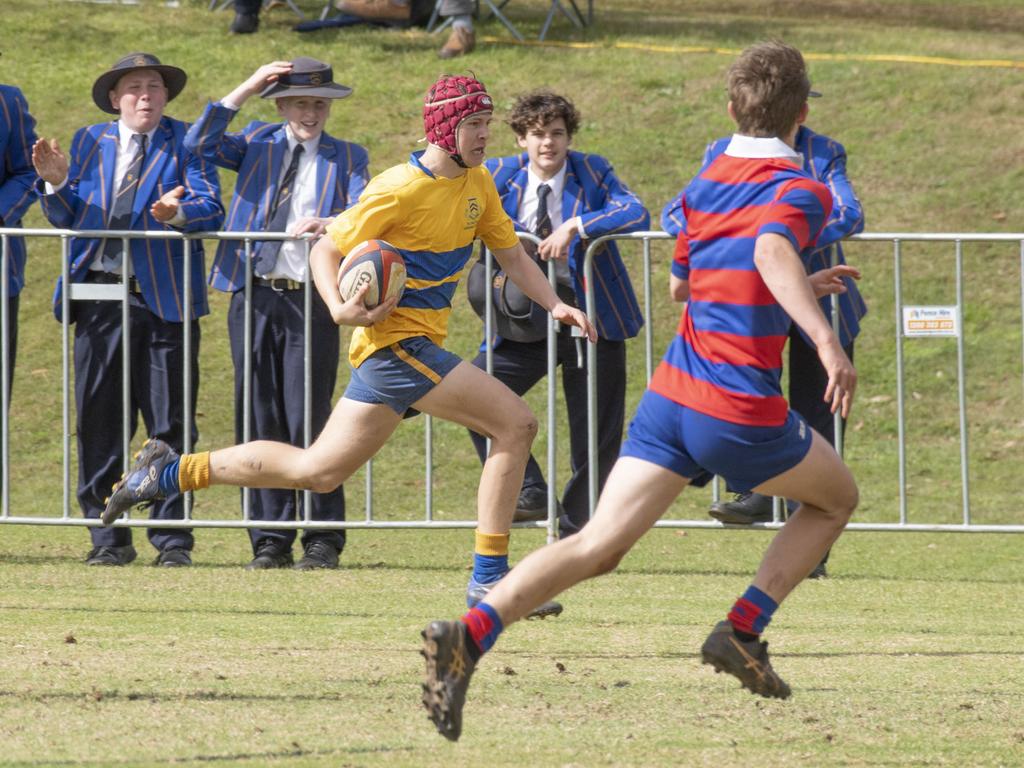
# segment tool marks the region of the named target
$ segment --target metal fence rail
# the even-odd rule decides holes
[[[852,522],[848,527],[855,530],[898,531],[1024,532],[1024,524],[991,525],[975,523],[971,517],[965,383],[963,307],[963,245],[970,242],[1015,243],[1019,250],[1020,301],[1024,309],[1024,234],[934,233],[870,233],[850,238],[859,242],[890,242],[893,250],[898,433],[899,513],[897,522]],[[962,518],[958,524],[910,523],[907,512],[906,437],[902,267],[904,242],[948,242],[953,248],[955,267],[960,467]],[[10,508],[9,457],[10,352],[6,333],[9,323],[9,238],[59,238],[64,284],[69,285],[68,248],[71,237],[98,238],[120,237],[126,240],[137,238],[184,240],[184,275],[189,276],[194,240],[242,240],[248,260],[254,241],[292,239],[285,235],[262,232],[194,233],[0,228],[0,453],[1,461],[0,524],[95,526],[98,520],[85,520],[72,511],[69,307],[72,300],[112,300],[122,302],[123,342],[123,443],[127,468],[131,436],[129,432],[131,362],[127,345],[129,288],[126,282],[119,285],[73,284],[63,293],[62,354],[62,507],[60,517],[12,516]],[[211,528],[317,529],[382,528],[387,529],[474,528],[477,520],[441,520],[434,517],[433,422],[425,415],[424,435],[425,483],[423,518],[403,520],[380,520],[374,516],[373,461],[365,469],[365,514],[361,520],[312,521],[308,490],[305,495],[303,519],[292,521],[251,521],[248,493],[243,494],[242,519],[194,519],[190,497],[186,499],[184,520],[122,519],[117,526],[156,528]],[[589,244],[584,261],[587,313],[594,320],[593,261],[605,243],[612,241],[635,241],[640,247],[644,317],[644,376],[650,380],[659,351],[654,348],[651,242],[672,239],[665,233],[651,231],[598,238]],[[517,523],[515,527],[546,528],[550,539],[556,532],[557,455],[556,322],[550,323],[548,332],[547,433],[548,521]],[[591,506],[595,505],[597,481],[596,408],[596,355],[587,355],[589,388],[588,407]],[[252,270],[246,276],[246,337],[243,437],[249,439],[251,414],[251,306]],[[305,444],[311,441],[310,381],[312,284],[307,281],[305,292],[306,332],[305,367]],[[191,450],[191,324],[182,323],[185,351],[184,391],[185,407],[184,448]],[[722,524],[713,520],[662,519],[657,526],[684,528],[723,528]],[[780,527],[783,504],[776,503],[776,520],[754,528]],[[488,291],[484,338],[493,337],[489,322],[491,297]],[[190,306],[194,288],[186,278],[183,306]],[[837,417],[837,446],[842,453],[842,426]],[[492,270],[491,254],[485,251],[487,270]],[[487,369],[491,370],[491,349],[487,347]],[[554,267],[549,263],[549,280],[554,284]],[[713,497],[718,499],[718,482],[713,485]],[[523,239],[537,241],[532,235],[522,235]],[[1024,343],[1020,354],[1024,368]],[[1020,383],[1024,394],[1024,372]]]

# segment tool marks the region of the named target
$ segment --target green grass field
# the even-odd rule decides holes
[[[770,635],[777,668],[795,687],[789,703],[759,701],[698,663],[698,644],[748,582],[770,533],[658,530],[645,539],[617,574],[571,591],[562,618],[512,628],[474,679],[462,742],[452,747],[434,733],[419,707],[418,632],[428,619],[457,615],[468,566],[469,531],[352,532],[339,572],[245,574],[248,544],[243,531],[198,531],[195,568],[183,573],[143,568],[147,550],[131,568],[97,573],[82,566],[87,532],[70,528],[0,526],[0,764],[9,765],[574,765],[1024,765],[1024,659],[1018,646],[1024,601],[1020,543],[1017,536],[849,533],[835,548],[828,581],[802,586],[781,611]],[[735,51],[760,38],[781,37],[805,50],[819,99],[808,124],[843,141],[871,231],[1022,232],[1024,11],[1016,0],[902,2],[597,0],[595,26],[580,34],[561,19],[548,34],[555,46],[517,46],[497,22],[482,23],[478,52],[447,67],[433,55],[443,39],[417,30],[333,30],[298,36],[287,9],[265,12],[258,36],[228,37],[229,12],[209,13],[205,2],[184,0],[179,8],[23,0],[2,9],[0,80],[24,89],[41,133],[67,144],[76,127],[103,119],[87,97],[93,80],[124,52],[145,49],[188,71],[191,80],[168,114],[190,120],[265,61],[307,54],[330,62],[356,95],[336,107],[329,130],[368,147],[374,173],[403,160],[421,136],[419,103],[425,86],[444,69],[474,70],[504,110],[519,92],[545,84],[572,96],[585,116],[575,147],[606,155],[654,214],[696,172],[706,142],[731,130],[724,108],[724,73]],[[1020,245],[965,245],[965,351],[972,510],[978,523],[1020,523],[1024,438]],[[54,517],[61,507],[60,332],[48,305],[60,259],[53,242],[31,244],[11,415],[11,514]],[[871,308],[856,350],[861,383],[848,437],[848,457],[862,490],[861,521],[895,521],[897,508],[893,276],[891,246],[856,242],[847,249]],[[955,344],[936,339],[906,342],[908,491],[911,522],[959,522],[961,501]],[[231,371],[225,331],[226,297],[214,294],[203,331],[199,408],[200,450],[232,442]],[[375,508],[385,520],[423,516],[423,419],[405,423],[375,464]],[[471,518],[479,469],[461,430],[435,425],[435,515],[442,520]],[[903,281],[908,304],[954,303],[952,246],[905,244]],[[654,247],[656,355],[674,329],[676,312],[665,297],[668,246]],[[449,347],[466,357],[479,340],[479,324],[459,294]],[[219,488],[197,497],[197,517],[237,517],[237,493]],[[514,0],[506,10],[525,35],[535,37],[547,11],[542,0]],[[708,494],[693,492],[677,501],[671,516],[702,519]],[[643,389],[642,347],[633,345],[630,407]],[[544,542],[539,531],[514,535],[516,557]],[[239,120],[273,117],[271,105],[253,99]],[[516,151],[509,132],[496,126],[493,154]],[[362,502],[362,474],[348,486],[354,515]],[[37,207],[24,223],[44,225]],[[541,410],[542,386],[529,402]],[[314,15],[321,4],[299,0]],[[226,195],[235,179],[221,174]]]

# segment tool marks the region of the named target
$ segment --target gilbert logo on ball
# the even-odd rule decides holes
[[[372,309],[389,298],[402,296],[406,280],[406,269],[404,260],[397,248],[382,240],[373,239],[363,242],[351,249],[341,263],[338,276],[339,290],[343,300],[347,301],[365,285],[369,286],[363,300],[366,307]]]

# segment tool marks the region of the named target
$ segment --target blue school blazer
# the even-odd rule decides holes
[[[215,231],[221,227],[224,216],[216,168],[185,150],[184,139],[188,124],[163,116],[149,145],[134,202],[130,230],[174,230],[153,217],[149,209],[162,195],[180,185],[186,190],[180,202],[180,212],[185,218],[181,232]],[[114,196],[114,178],[118,146],[117,121],[80,128],[72,139],[68,183],[55,193],[41,196],[42,210],[54,227],[84,230],[107,229]],[[184,245],[183,241],[134,239],[129,242],[132,266],[147,307],[166,322],[182,322],[185,317],[194,319],[208,313],[204,273],[204,254],[201,241],[193,241],[191,268],[192,305],[187,313],[183,307],[184,273]],[[69,253],[71,282],[81,282],[85,277],[102,241],[97,239],[71,238]],[[61,320],[62,283],[58,277],[53,302],[55,316]]]
[[[211,103],[190,130],[185,141],[191,151],[217,166],[239,172],[227,219],[226,231],[261,231],[265,229],[269,212],[276,195],[288,146],[284,123],[251,122],[239,133],[227,133],[226,128],[237,112],[218,103]],[[337,139],[322,133],[316,157],[316,215],[320,217],[334,216],[356,203],[368,180],[368,153],[362,146]],[[233,292],[245,287],[244,242],[223,240],[218,247],[209,278],[210,285],[219,290]]]
[[[29,112],[26,99],[18,88],[7,85],[0,85],[0,227],[20,227],[22,218],[37,196],[35,186],[37,178],[31,159],[32,148],[36,140],[34,129],[35,122]],[[23,288],[26,251],[24,238],[11,236],[8,240],[9,256],[9,296],[17,296]]]
[[[610,163],[601,156],[569,151],[562,202],[563,221],[580,215],[587,240],[611,234],[647,230],[651,217],[638,198],[616,175]],[[634,337],[643,325],[643,318],[628,273],[614,242],[608,242],[596,253],[593,264],[596,325],[599,337],[616,341]],[[518,210],[527,185],[529,159],[526,152],[519,155],[486,160],[485,164],[494,178],[504,209],[521,232],[523,228],[517,221]],[[585,307],[585,298],[583,262],[587,243],[577,235],[570,244],[568,262],[579,307]]]

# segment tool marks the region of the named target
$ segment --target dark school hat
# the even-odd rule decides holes
[[[267,99],[304,96],[316,98],[337,99],[346,98],[352,94],[352,88],[333,82],[333,71],[329,64],[307,57],[298,57],[292,61],[293,68],[291,72],[279,76],[277,80],[262,91],[261,97]]]
[[[183,89],[187,80],[187,75],[182,69],[167,65],[163,65],[157,57],[149,53],[135,52],[123,56],[106,72],[95,81],[92,91],[93,101],[101,110],[110,114],[119,114],[119,110],[115,109],[110,101],[109,92],[114,89],[121,77],[133,71],[144,69],[151,69],[160,73],[168,92],[168,101],[173,100]]]

